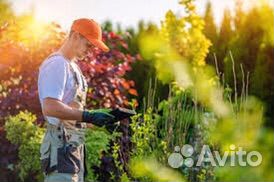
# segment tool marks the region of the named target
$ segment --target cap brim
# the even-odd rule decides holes
[[[109,49],[105,44],[105,43],[99,40],[95,39],[90,39],[89,41],[95,46],[104,51],[104,52],[108,52],[109,50]]]

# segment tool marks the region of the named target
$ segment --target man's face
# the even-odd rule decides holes
[[[76,41],[75,48],[75,54],[77,59],[82,59],[86,57],[89,51],[91,51],[95,46],[90,43],[87,39],[78,33],[77,34],[79,35],[76,35],[76,39],[75,43]]]

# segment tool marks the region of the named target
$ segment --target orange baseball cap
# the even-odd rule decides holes
[[[71,30],[75,31],[79,33],[92,43],[95,46],[99,48],[105,52],[108,52],[109,50],[109,49],[102,40],[102,31],[100,25],[93,20],[93,19],[82,18],[74,21],[72,25]]]

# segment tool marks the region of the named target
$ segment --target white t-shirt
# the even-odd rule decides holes
[[[38,87],[38,91],[40,103],[42,108],[43,108],[42,100],[48,97],[60,100],[61,101],[66,104],[72,101],[76,91],[74,74],[70,68],[70,63],[79,80],[81,80],[81,73],[77,68],[77,64],[72,61],[71,62],[67,60],[61,55],[56,55],[51,57],[50,57],[43,62],[39,68]],[[59,119],[54,117],[45,116],[49,123],[56,125],[59,123]],[[82,80],[79,82],[81,89],[83,86]]]

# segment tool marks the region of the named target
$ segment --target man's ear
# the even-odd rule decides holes
[[[79,35],[77,34],[80,34],[74,31],[73,31],[71,32],[70,32],[69,36],[71,40],[77,40]]]
[[[78,40],[79,39],[83,39],[84,38],[80,33],[76,32]]]

